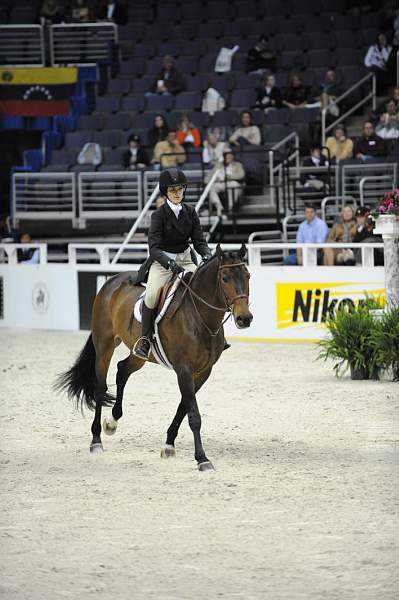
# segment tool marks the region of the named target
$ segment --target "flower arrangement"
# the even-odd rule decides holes
[[[375,213],[375,218],[384,215],[394,215],[399,216],[399,187],[394,190],[389,192],[385,192],[382,198],[379,199],[379,203],[376,208]]]

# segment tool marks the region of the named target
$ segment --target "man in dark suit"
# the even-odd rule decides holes
[[[196,268],[192,258],[189,244],[190,238],[196,251],[206,260],[211,257],[211,251],[204,238],[198,215],[193,207],[183,203],[187,184],[186,175],[175,167],[162,172],[160,176],[159,185],[160,190],[165,198],[165,203],[153,212],[148,237],[148,242],[150,255],[139,271],[136,283],[142,282],[148,273],[147,285],[142,312],[142,335],[136,343],[133,349],[133,354],[143,359],[148,359],[150,351],[150,340],[153,323],[154,310],[158,302],[160,292],[162,288],[173,276],[185,271],[193,272]]]

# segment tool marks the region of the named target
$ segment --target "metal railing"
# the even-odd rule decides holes
[[[62,65],[75,65],[94,64],[103,59],[107,58],[110,44],[118,42],[118,27],[113,23],[105,23],[88,23],[52,25],[50,28],[50,43],[51,63],[53,66]]]
[[[86,219],[101,219],[136,218],[142,209],[142,190],[140,173],[128,171],[112,172],[100,171],[98,172],[82,172],[78,174],[79,227],[84,228]]]
[[[397,185],[398,167],[397,163],[387,163],[371,162],[366,164],[340,164],[337,170],[337,180],[336,189],[338,194],[344,196],[353,196],[356,200],[360,202],[360,181],[366,177],[370,180],[379,176],[389,176],[392,180],[392,185]]]
[[[366,104],[370,99],[372,104],[372,109],[375,110],[376,106],[376,77],[374,73],[369,73],[353,85],[340,96],[332,103],[339,107],[340,103],[352,93],[363,85],[369,82],[371,83],[371,91],[367,94],[358,102],[353,106],[350,107],[344,114],[340,114],[332,123],[327,126],[326,121],[329,105],[321,110],[321,122],[322,126],[321,137],[321,143],[324,147],[326,140],[326,134],[333,129],[338,123],[342,123],[345,119],[353,113],[360,107]]]
[[[299,154],[299,138],[297,132],[293,132],[272,147],[269,151],[269,180],[271,204],[276,207],[276,213],[279,214],[279,199],[276,190],[282,185],[283,173],[283,161],[286,161],[289,168],[290,162],[295,163],[296,174],[299,178],[300,155]],[[289,205],[290,203],[283,190],[283,199],[284,205]],[[292,153],[290,146],[293,141],[295,150]]]
[[[346,205],[353,206],[355,209],[357,205],[355,198],[352,196],[327,196],[322,200],[321,209],[321,218],[328,224],[332,224],[339,215],[341,209]]]
[[[9,265],[13,265],[18,264],[18,249],[24,250],[31,249],[35,250],[38,249],[39,251],[39,259],[38,264],[42,265],[47,264],[48,260],[47,251],[47,244],[41,243],[0,243],[0,263],[8,263]]]
[[[0,67],[41,67],[45,65],[45,51],[43,27],[39,25],[0,25]]]
[[[384,192],[391,191],[395,188],[392,175],[381,175],[375,176],[363,177],[360,181],[359,187],[360,197],[360,204],[363,205],[369,201],[373,204],[375,204],[379,196],[383,196]]]
[[[12,201],[11,220],[13,227],[17,227],[19,219],[30,220],[71,220],[73,225],[77,228],[76,182],[74,173],[36,173],[22,172],[12,174]]]

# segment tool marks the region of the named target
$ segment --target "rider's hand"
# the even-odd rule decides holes
[[[177,264],[175,260],[170,260],[168,264],[171,271],[176,275],[177,275],[184,272],[184,270],[181,266]]]

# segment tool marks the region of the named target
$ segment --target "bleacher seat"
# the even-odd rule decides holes
[[[174,106],[175,110],[187,111],[200,109],[201,105],[201,94],[198,92],[184,92],[177,95],[175,99],[175,103]]]
[[[119,97],[113,96],[101,96],[96,98],[96,103],[95,108],[96,112],[100,112],[107,113],[116,112],[119,107],[120,101]]]
[[[232,91],[230,99],[230,104],[231,108],[247,109],[255,104],[256,95],[254,90],[248,90],[236,89]]]
[[[152,95],[146,98],[145,110],[150,111],[162,112],[172,110],[174,102],[174,97],[171,95]],[[141,110],[137,108],[136,110]]]
[[[139,94],[132,94],[132,95],[121,98],[120,109],[123,111],[143,111],[145,104],[145,99],[143,95]]]

